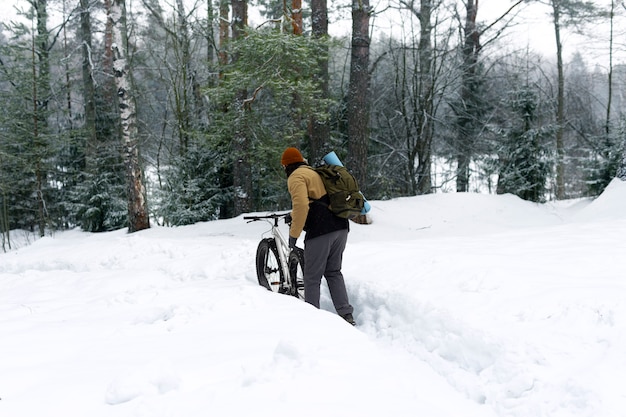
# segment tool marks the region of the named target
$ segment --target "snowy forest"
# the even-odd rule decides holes
[[[544,0],[500,0],[509,4],[498,17],[483,18],[478,0],[387,0],[370,4],[370,0],[281,0],[13,0],[10,13],[3,8],[0,47],[0,231],[3,251],[10,247],[12,230],[20,229],[41,236],[74,226],[93,233],[128,228],[130,232],[149,228],[151,223],[173,226],[233,217],[253,211],[286,210],[290,205],[279,157],[286,146],[298,146],[313,166],[333,149],[353,172],[368,199],[379,200],[441,192],[511,193],[534,203],[599,195],[615,176],[626,181],[626,65],[618,57],[626,51],[621,28],[626,21],[626,4],[622,1]],[[542,6],[543,18],[550,23],[554,56],[547,56],[525,44],[513,30],[525,19],[529,4]],[[605,52],[600,62],[588,47],[568,44],[571,33],[591,40]],[[394,12],[400,17],[392,32],[376,27],[377,15]],[[341,20],[350,22],[343,35],[330,34],[329,25]]]

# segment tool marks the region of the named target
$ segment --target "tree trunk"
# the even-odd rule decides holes
[[[228,0],[220,0],[219,7],[219,43],[218,62],[222,67],[228,63],[228,56],[226,51],[229,35],[229,5]],[[222,75],[220,72],[220,78]]]
[[[233,142],[233,171],[234,201],[234,216],[251,211],[252,205],[252,185],[250,155],[250,143],[247,125],[247,110],[244,104],[247,98],[247,93],[246,89],[241,89],[236,95],[234,109],[237,113],[237,117]],[[247,0],[232,0],[233,30],[233,39],[238,39],[243,37],[245,27],[247,26]],[[237,59],[237,57],[232,57],[232,59]]]
[[[466,20],[464,30],[464,43],[462,51],[462,80],[459,109],[457,111],[458,122],[457,141],[457,192],[466,192],[469,190],[470,168],[470,164],[472,157],[474,137],[472,126],[475,116],[473,113],[471,103],[474,90],[472,85],[475,81],[479,47],[479,33],[476,28],[477,4],[474,0],[469,0],[466,4]]]
[[[233,39],[239,39],[243,37],[245,29],[247,26],[248,11],[247,10],[248,7],[247,0],[232,0],[232,27],[233,33],[232,35]]]
[[[610,40],[610,50],[609,48],[610,56],[608,82],[608,99],[606,117],[606,135],[609,136],[610,132],[611,101],[612,95],[612,85],[613,63],[613,36],[614,12],[615,2],[611,1],[610,17],[611,21]],[[623,181],[626,181],[626,140],[624,140],[622,155],[622,160],[618,167],[616,174],[616,177]]]
[[[564,199],[566,195],[565,190],[565,164],[564,133],[565,118],[564,109],[565,103],[564,70],[562,53],[563,55],[560,29],[561,31],[560,16],[560,0],[552,0],[553,14],[553,22],[555,33],[557,57],[557,85],[558,83],[557,92],[556,129],[556,196],[557,200]]]
[[[114,77],[116,82],[118,102],[124,151],[124,160],[126,168],[127,181],[128,213],[129,232],[139,231],[150,227],[147,207],[146,196],[139,160],[138,143],[137,118],[131,80],[131,75],[128,60],[128,47],[126,35],[127,31],[126,24],[126,9],[125,0],[113,0],[109,16],[111,23],[113,45],[112,45]]]
[[[419,86],[420,90],[419,99],[419,105],[417,153],[418,158],[417,177],[417,194],[426,194],[431,193],[431,151],[433,137],[434,125],[434,78],[432,66],[433,54],[431,42],[431,34],[432,30],[431,21],[431,12],[432,4],[431,0],[421,0],[419,17],[420,25],[419,57],[420,81]]]
[[[96,119],[95,89],[93,76],[92,57],[92,33],[89,5],[89,0],[80,0],[81,13],[80,18],[80,32],[82,47],[82,69],[83,95],[85,118],[85,123],[84,127],[86,134],[87,145],[85,149],[89,150],[94,148],[97,142]]]
[[[609,43],[609,59],[608,78],[607,82],[608,86],[605,125],[605,133],[608,139],[610,132],[610,125],[612,100],[613,90],[612,86],[613,72],[613,47],[614,25],[615,10],[614,12],[615,2],[612,0],[610,8],[610,20]]]
[[[330,139],[330,126],[327,118],[320,118],[313,116],[309,122],[309,157],[311,161],[316,161],[322,158],[324,153],[325,147],[328,143]],[[328,23],[327,0],[311,0],[312,26],[312,33],[314,38],[319,39],[325,39],[328,35]],[[316,78],[319,90],[319,98],[323,101],[327,100],[329,96],[329,89],[328,48],[325,46],[324,50],[319,58],[319,66]],[[328,108],[324,108],[324,112],[328,114]]]
[[[40,237],[44,237],[48,216],[45,192],[47,178],[48,174],[45,162],[47,158],[49,144],[47,142],[45,132],[48,126],[47,113],[50,96],[50,74],[49,45],[47,25],[48,14],[47,9],[47,0],[37,0],[33,3],[35,7],[37,32],[32,51],[33,67],[33,150],[35,157],[34,165],[35,177],[35,192],[37,203],[37,224]]]
[[[622,154],[622,160],[618,168],[616,175],[616,177],[623,181],[626,181],[626,141],[624,141],[624,144]]]
[[[177,22],[176,29],[173,41],[175,42],[179,51],[179,59],[178,65],[180,73],[181,82],[174,86],[176,99],[175,108],[178,131],[180,150],[181,155],[186,155],[187,151],[189,147],[190,135],[192,129],[191,110],[191,103],[193,91],[192,83],[193,78],[190,67],[191,56],[190,51],[189,30],[182,0],[176,0],[176,8]]]
[[[292,0],[292,17],[291,15],[292,30],[294,35],[303,35],[303,21],[302,4],[302,0]]]
[[[65,72],[66,102],[67,104],[67,116],[68,126],[70,130],[73,130],[73,119],[71,89],[71,80],[70,65],[69,60],[65,60],[64,70]],[[64,56],[68,57],[70,54],[68,47],[67,26],[63,24],[63,50]],[[63,21],[67,21],[67,16],[66,3],[64,0],[63,5]],[[81,14],[81,20],[82,18],[82,12]]]
[[[207,66],[212,67],[214,63],[215,49],[215,43],[213,23],[214,23],[214,10],[212,1],[207,1],[207,27],[206,31],[207,55]]]
[[[369,15],[370,11],[369,0],[352,0],[352,26],[351,59],[349,87],[347,103],[348,135],[348,159],[349,166],[363,191],[366,191],[367,157],[369,134],[369,88],[370,84],[369,71],[369,49],[370,45],[369,30]]]

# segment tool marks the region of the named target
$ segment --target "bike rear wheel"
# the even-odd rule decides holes
[[[275,240],[274,238],[268,238],[261,240],[257,248],[256,259],[256,265],[258,281],[260,285],[273,292],[284,293],[285,284],[284,286],[285,280],[278,251]]]
[[[303,275],[304,267],[304,253],[303,249],[296,247],[290,253],[288,262],[292,291],[292,295],[297,297],[302,300],[304,300],[304,273]]]

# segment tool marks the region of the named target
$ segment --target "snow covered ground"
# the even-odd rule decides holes
[[[133,234],[120,231],[96,235],[70,230],[0,255],[0,417],[100,417],[292,416],[553,417],[622,417],[626,411],[626,392],[622,384],[626,369],[626,183],[615,181],[598,200],[536,205],[509,195],[442,194],[372,202],[373,225],[352,225],[343,268],[358,327],[353,328],[335,315],[326,291],[319,311],[292,297],[271,293],[257,285],[254,262],[255,249],[267,226],[259,222],[249,224],[240,218],[176,228],[154,228]]]

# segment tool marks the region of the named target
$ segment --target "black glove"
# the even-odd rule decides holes
[[[294,249],[296,246],[297,238],[296,238],[289,236],[289,248]]]
[[[291,213],[288,213],[284,218],[284,220],[286,224],[290,224],[292,222],[292,218]]]

